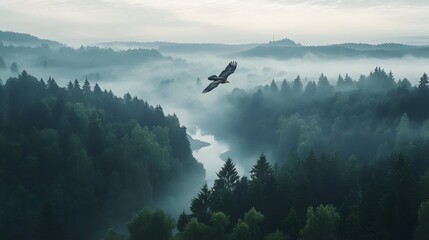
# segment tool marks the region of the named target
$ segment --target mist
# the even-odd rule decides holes
[[[94,67],[75,64],[79,58],[61,64],[47,60],[44,66],[40,66],[41,59],[46,59],[46,53],[35,53],[31,58],[19,53],[2,56],[7,65],[17,61],[19,70],[26,70],[35,75],[44,79],[54,77],[59,84],[65,85],[70,81],[77,79],[82,82],[87,78],[92,84],[99,83],[103,89],[112,90],[120,97],[127,93],[148,101],[151,105],[161,105],[164,111],[169,114],[176,114],[180,120],[181,124],[190,129],[196,128],[201,129],[200,139],[205,134],[218,144],[223,145],[222,150],[213,155],[210,161],[200,159],[205,163],[208,172],[216,172],[220,163],[213,169],[209,162],[217,162],[220,155],[243,159],[252,163],[257,160],[253,154],[239,148],[229,149],[229,142],[218,132],[212,130],[217,128],[209,125],[228,125],[228,119],[222,117],[222,112],[228,112],[234,107],[226,98],[234,91],[240,89],[251,92],[274,81],[279,84],[284,80],[291,82],[299,75],[305,87],[309,81],[316,81],[322,73],[327,76],[329,82],[334,86],[340,74],[343,78],[347,74],[354,80],[358,80],[362,74],[367,74],[377,66],[383,68],[386,72],[393,71],[395,79],[407,78],[412,84],[416,85],[429,64],[429,58],[408,55],[400,58],[350,57],[329,58],[318,56],[310,52],[302,57],[298,57],[290,59],[277,59],[273,57],[252,57],[241,53],[253,48],[255,44],[243,45],[219,45],[193,44],[155,43],[131,44],[110,43],[98,44],[104,47],[113,47],[117,53],[112,50],[101,48],[101,52],[106,51],[108,54],[102,62],[95,58]],[[207,76],[220,73],[228,63],[233,60],[238,61],[238,68],[229,80],[231,84],[224,84],[206,94],[200,93],[209,83]],[[132,47],[150,46],[160,53],[158,57],[149,60],[138,59],[117,64],[108,63],[109,57],[114,63],[117,55],[125,54],[129,51],[140,51]],[[7,69],[0,70],[0,78],[5,80],[11,76],[16,76]],[[271,156],[270,149],[261,149],[261,151]],[[84,49],[87,55],[91,55],[92,48]],[[55,57],[55,49],[48,52]],[[214,178],[207,178],[210,183]],[[66,54],[62,56],[70,59]],[[60,54],[57,58],[62,59]]]
[[[278,173],[282,171],[294,171],[314,153],[323,161],[327,155],[336,161],[354,159],[358,159],[365,164],[380,161],[393,152],[400,151],[416,157],[420,162],[420,155],[413,153],[414,149],[424,148],[428,125],[425,111],[411,107],[422,98],[418,89],[422,75],[428,70],[429,62],[425,47],[398,45],[357,45],[353,48],[373,48],[376,54],[354,49],[351,56],[334,51],[321,55],[319,51],[333,46],[318,46],[315,50],[287,40],[278,42],[230,45],[226,44],[174,43],[157,42],[147,43],[100,43],[78,48],[62,47],[56,42],[45,41],[37,45],[37,39],[30,39],[27,44],[12,46],[9,42],[1,45],[0,56],[5,65],[0,71],[0,78],[4,84],[10,78],[15,79],[24,70],[39,79],[46,81],[52,77],[62,87],[88,80],[93,88],[97,83],[108,96],[110,91],[122,101],[135,97],[142,99],[155,108],[148,107],[152,112],[162,112],[170,122],[177,118],[192,138],[208,143],[208,146],[192,150],[192,156],[205,167],[205,179],[199,173],[169,184],[162,193],[142,204],[139,198],[119,198],[118,202],[109,203],[111,207],[120,206],[129,211],[143,206],[162,209],[177,219],[182,212],[189,212],[190,204],[205,183],[213,189],[219,173],[228,158],[235,164],[234,168],[241,177],[247,177],[240,180],[244,187],[248,178],[252,178],[250,171],[265,156]],[[206,77],[219,74],[233,60],[239,62],[236,70],[228,79],[230,84],[222,84],[207,94],[200,93],[210,82]],[[90,234],[97,239],[104,233],[106,226],[116,226],[120,232],[125,232],[124,223],[129,216],[115,217],[114,210],[106,221]],[[298,48],[306,53],[292,56],[274,55],[267,51],[261,56],[248,54],[258,47],[275,49],[284,43],[293,45],[280,49],[288,54],[289,48]],[[326,76],[328,90],[322,90],[318,82],[321,75]],[[338,80],[347,76],[352,84],[347,87],[341,87]],[[294,83],[299,75],[302,86],[299,90],[294,89]],[[298,215],[305,216],[305,205],[299,208]],[[293,90],[282,92],[284,82]],[[121,199],[134,207],[127,209]],[[148,131],[157,136],[153,126]],[[376,82],[389,80],[388,84]],[[415,174],[423,174],[417,169]]]

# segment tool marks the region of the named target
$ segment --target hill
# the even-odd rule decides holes
[[[29,34],[6,31],[1,31],[0,29],[0,42],[1,42],[5,45],[21,46],[34,47],[45,45],[49,46],[50,48],[59,49],[57,48],[65,47],[65,45],[56,41],[49,40],[45,39],[41,39],[35,36]]]

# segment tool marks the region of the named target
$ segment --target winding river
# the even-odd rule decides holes
[[[200,128],[195,128],[197,129],[193,133],[189,133],[193,139],[199,140],[210,144],[209,146],[203,147],[197,150],[193,151],[193,155],[199,162],[203,164],[206,171],[206,181],[209,186],[213,186],[214,181],[217,177],[216,173],[223,167],[224,161],[220,157],[221,154],[226,152],[229,150],[228,146],[224,143],[216,140],[213,135],[205,134],[202,132]],[[236,163],[236,168],[240,176],[243,176],[243,170],[240,165]]]

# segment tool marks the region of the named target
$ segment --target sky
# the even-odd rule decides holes
[[[154,41],[191,42],[248,43],[266,42],[275,39],[289,38],[303,44],[314,45],[348,42],[362,42],[371,43],[394,42],[417,44],[429,44],[429,1],[425,0],[222,0],[53,0],[1,0],[0,5],[0,30],[30,33],[42,38],[56,40],[71,45],[87,44],[110,41]]]

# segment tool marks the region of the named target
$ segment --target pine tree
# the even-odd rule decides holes
[[[306,94],[312,96],[314,96],[315,92],[316,94],[317,88],[316,83],[313,81],[309,81],[306,86],[305,91]]]
[[[192,200],[190,209],[192,213],[192,216],[198,219],[198,221],[204,223],[208,223],[212,210],[211,207],[211,194],[212,194],[209,188],[208,187],[207,183],[205,183],[197,196],[197,197]]]
[[[280,91],[280,95],[284,97],[287,97],[289,95],[290,91],[290,87],[286,80],[287,79],[284,79],[281,86]]]
[[[302,82],[301,77],[298,75],[293,82],[293,84],[292,89],[293,89],[295,93],[298,93],[302,92],[303,85]]]
[[[82,85],[82,89],[83,93],[90,93],[91,91],[91,87],[89,81],[86,79],[83,86]]]
[[[273,80],[275,79],[273,79],[270,85],[270,89],[272,93],[278,93],[279,90],[277,85],[275,81]]]
[[[215,191],[222,190],[226,191],[231,192],[235,190],[238,184],[239,176],[234,163],[233,163],[231,158],[228,158],[225,162],[222,168],[217,174],[218,179],[216,179],[214,185],[214,189]]]
[[[99,83],[96,83],[93,90],[96,95],[101,95],[102,93],[102,91],[98,84]]]
[[[326,76],[322,73],[319,78],[317,85],[318,94],[319,93],[324,95],[328,94],[331,94],[333,90],[333,89],[332,85],[329,82]]]
[[[345,82],[344,78],[340,75],[339,74],[336,85],[337,89],[342,90],[344,90],[345,86]]]
[[[184,211],[179,215],[179,217],[177,223],[177,228],[179,232],[181,232],[185,231],[187,225],[191,219],[191,215],[186,214]]]
[[[79,81],[76,79],[75,80],[73,84],[73,89],[76,91],[80,91],[81,89]]]
[[[419,86],[417,86],[421,89],[428,89],[429,83],[429,79],[426,73],[425,72],[421,78],[420,77]]]
[[[259,182],[264,183],[273,178],[273,171],[271,166],[266,158],[265,154],[261,154],[255,165],[252,168],[250,172],[251,176],[251,181],[254,182]]]
[[[49,77],[48,81],[47,82],[47,87],[50,92],[55,93],[59,90],[59,87],[54,79],[54,78]]]

